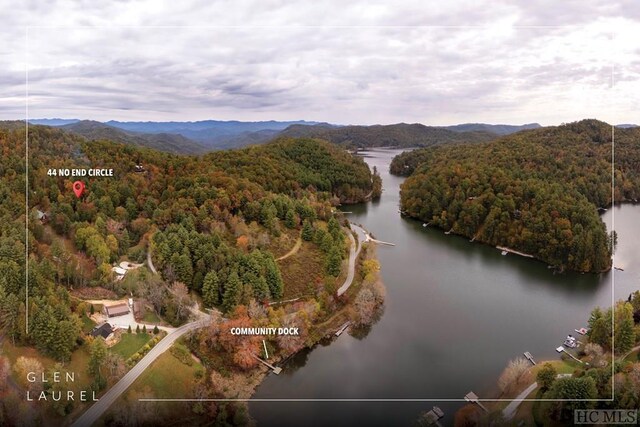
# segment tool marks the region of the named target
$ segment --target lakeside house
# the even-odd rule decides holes
[[[113,330],[112,326],[108,323],[104,323],[94,328],[93,329],[90,334],[91,336],[96,337],[100,336],[104,339],[106,340],[112,335],[114,330]]]
[[[108,317],[115,317],[124,315],[129,314],[129,307],[127,303],[120,303],[109,306],[105,305],[103,309],[104,314]]]

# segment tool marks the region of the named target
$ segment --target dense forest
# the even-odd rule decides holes
[[[0,127],[0,142],[3,158],[0,174],[0,193],[4,197],[0,217],[0,328],[14,343],[32,345],[56,360],[66,361],[81,341],[81,321],[88,308],[71,293],[84,288],[106,288],[120,296],[131,293],[146,298],[167,321],[177,325],[187,317],[182,298],[185,289],[203,297],[204,304],[229,312],[238,305],[281,298],[287,289],[273,254],[281,251],[279,238],[299,235],[322,254],[325,277],[337,277],[348,247],[345,233],[333,215],[333,207],[339,203],[358,202],[376,196],[378,179],[363,161],[330,144],[318,141],[283,139],[262,146],[198,156],[181,156],[108,141],[91,141],[57,128],[34,126],[29,127],[29,210],[28,251],[25,247],[25,131],[23,123],[3,123]],[[143,263],[149,250],[163,282],[141,270],[135,281],[113,281],[112,264],[124,259]],[[75,177],[50,176],[49,169],[112,167],[115,177],[87,177],[85,194],[77,199],[71,187]],[[28,318],[31,334],[25,334],[25,251],[29,254],[29,297]]]
[[[401,123],[390,125],[354,126],[334,126],[321,124],[312,126],[304,125],[293,125],[282,131],[279,135],[291,137],[308,137],[321,139],[350,148],[385,147],[425,147],[450,143],[462,143],[485,142],[496,138],[497,134],[486,131],[459,132],[441,127],[426,126],[421,124],[410,124]]]
[[[612,127],[592,119],[565,125],[522,131],[488,143],[453,147],[433,147],[402,154],[393,159],[390,169],[393,174],[410,175],[401,187],[401,208],[406,214],[453,233],[463,235],[479,242],[508,247],[532,255],[554,266],[585,272],[603,271],[611,267],[612,236],[608,236],[597,212],[613,202],[637,200],[640,196],[640,131],[636,129],[617,129],[615,143],[616,162],[615,173],[615,189],[612,200]]]

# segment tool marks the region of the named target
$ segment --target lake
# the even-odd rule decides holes
[[[625,269],[597,275],[572,273],[554,274],[544,263],[510,254],[503,257],[499,250],[458,236],[445,235],[442,230],[422,227],[422,222],[402,217],[399,213],[399,186],[405,178],[389,175],[388,170],[391,159],[403,150],[374,150],[366,153],[367,164],[378,168],[383,180],[384,193],[379,201],[344,207],[352,221],[363,225],[380,240],[396,243],[395,247],[379,246],[378,254],[387,291],[386,307],[380,321],[356,337],[347,334],[297,355],[285,365],[281,376],[269,375],[256,391],[254,398],[369,399],[435,399],[431,402],[251,402],[249,410],[260,426],[295,426],[412,425],[421,413],[436,404],[445,411],[441,424],[452,425],[454,412],[465,403],[438,399],[460,399],[471,390],[483,398],[495,397],[497,379],[508,361],[529,350],[537,360],[559,357],[555,351],[569,333],[585,325],[593,306],[611,306],[614,280],[616,299],[625,298],[640,284],[640,240],[635,237],[640,211],[640,206],[624,205],[611,208],[602,217],[610,229],[613,218],[619,239],[614,264]]]

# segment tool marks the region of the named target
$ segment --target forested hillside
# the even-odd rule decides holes
[[[449,143],[461,143],[484,142],[497,138],[496,134],[484,131],[464,132],[458,132],[444,128],[427,126],[420,124],[409,124],[401,123],[390,125],[355,126],[334,126],[321,124],[312,126],[302,125],[292,125],[280,133],[281,136],[318,138],[351,148],[382,147],[424,147]]]
[[[555,266],[586,272],[602,271],[611,267],[611,243],[605,227],[598,215],[598,209],[612,203],[611,173],[612,137],[611,126],[595,120],[585,120],[565,125],[524,131],[485,144],[451,147],[436,147],[402,154],[392,161],[391,172],[397,174],[410,174],[401,189],[401,209],[409,215],[451,232],[493,245],[506,246],[532,255]],[[640,132],[636,129],[618,129],[616,133],[616,174],[614,202],[637,200],[640,196]]]
[[[25,335],[25,162],[25,130],[20,124],[4,123],[0,128],[0,142],[3,158],[0,174],[0,193],[3,197],[0,230],[0,327],[13,342],[34,346],[55,359],[65,361],[77,346],[87,306],[69,295],[72,290],[95,287],[106,288],[120,296],[132,294],[146,298],[169,323],[179,324],[187,314],[178,295],[169,291],[169,284],[182,283],[189,291],[202,295],[205,304],[230,311],[237,305],[280,298],[287,290],[274,254],[283,254],[280,237],[303,236],[310,251],[319,256],[320,276],[307,276],[312,285],[323,287],[322,277],[335,278],[340,272],[340,265],[347,252],[346,236],[331,212],[336,203],[362,201],[371,194],[376,180],[363,161],[330,144],[316,141],[283,139],[270,144],[233,151],[212,153],[201,157],[175,155],[108,141],[90,141],[56,128],[31,126],[29,132],[29,313],[30,335]],[[124,258],[143,263],[149,249],[165,284],[141,271],[135,281],[114,282],[110,266]],[[48,170],[61,168],[113,168],[115,177],[71,177],[49,176]],[[85,195],[77,199],[71,188],[76,178],[86,183]]]

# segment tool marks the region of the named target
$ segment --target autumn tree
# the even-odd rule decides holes
[[[90,352],[90,358],[88,364],[88,372],[94,379],[94,385],[97,390],[103,389],[106,385],[106,379],[101,369],[105,360],[107,357],[108,352],[104,339],[98,338],[91,343]]]
[[[545,363],[536,375],[536,380],[540,388],[544,391],[548,390],[556,379],[557,373],[556,369],[549,363]]]

